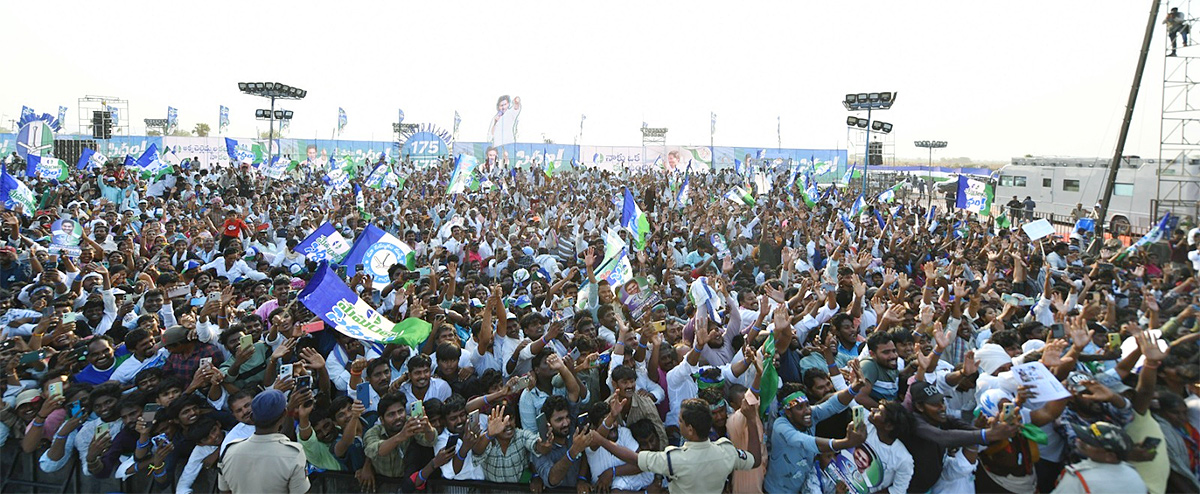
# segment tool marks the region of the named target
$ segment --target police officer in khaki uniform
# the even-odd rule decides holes
[[[218,464],[220,474],[218,486],[221,492],[244,493],[306,493],[310,486],[306,471],[306,457],[300,445],[280,433],[284,424],[291,422],[285,413],[287,403],[283,393],[274,389],[268,389],[254,397],[251,403],[252,418],[255,424],[255,434],[247,439],[230,443]]]
[[[754,453],[761,449],[761,433],[756,423],[748,423],[749,452],[737,448],[725,437],[712,442],[709,438],[712,422],[712,416],[707,402],[694,398],[684,400],[680,407],[680,433],[687,440],[682,447],[669,447],[664,451],[647,451],[635,452],[614,443],[597,431],[593,431],[591,444],[605,448],[615,456],[629,464],[636,463],[642,471],[663,475],[670,481],[668,490],[675,493],[721,493],[732,470],[748,470],[758,467],[763,460]],[[756,408],[743,403],[743,413],[749,416],[757,412]]]
[[[1131,439],[1122,428],[1107,422],[1097,422],[1084,426],[1072,424],[1076,437],[1075,445],[1078,451],[1088,459],[1065,467],[1052,494],[1097,493],[1145,493],[1147,489],[1138,472],[1129,464],[1124,461],[1133,447]]]

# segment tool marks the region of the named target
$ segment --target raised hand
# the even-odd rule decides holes
[[[1141,350],[1147,361],[1157,362],[1161,362],[1165,359],[1166,355],[1159,345],[1159,338],[1150,332],[1140,332],[1135,336],[1138,346]]]
[[[1068,337],[1069,336],[1073,345],[1077,351],[1082,351],[1092,339],[1095,331],[1088,329],[1087,320],[1083,317],[1076,317],[1067,324]]]
[[[953,338],[954,331],[948,328],[943,329],[942,321],[938,321],[933,324],[933,335],[938,351],[943,350],[948,347]]]
[[[1050,342],[1043,348],[1041,362],[1048,368],[1052,368],[1056,366],[1061,365],[1063,352],[1069,344],[1065,340],[1059,339]]]

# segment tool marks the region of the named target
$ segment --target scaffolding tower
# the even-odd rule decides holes
[[[129,110],[129,101],[117,97],[88,95],[77,100],[77,108],[79,121],[78,134],[83,135],[93,135],[93,125],[92,120],[94,111],[116,111],[116,116],[113,128],[113,135],[130,135],[130,124],[132,120]]]
[[[847,157],[848,161],[847,166],[854,163],[864,164],[868,162],[865,154],[868,150],[866,145],[867,132],[857,128],[847,127]],[[874,150],[873,154],[881,154],[882,166],[895,166],[895,131],[888,133],[872,130],[870,136]]]
[[[1156,218],[1168,211],[1190,225],[1196,225],[1200,212],[1200,85],[1200,48],[1188,31],[1200,21],[1192,13],[1192,0],[1177,0],[1173,2],[1164,0],[1167,16],[1172,16],[1168,9],[1175,6],[1186,19],[1186,25],[1181,32],[1176,33],[1176,47],[1172,48],[1169,26],[1164,26],[1163,81],[1159,155],[1157,162],[1157,191],[1152,209]]]

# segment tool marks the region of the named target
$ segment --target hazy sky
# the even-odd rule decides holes
[[[776,147],[776,116],[781,117],[783,147],[844,148],[847,136],[842,98],[848,92],[897,91],[896,107],[874,115],[894,124],[897,156],[925,156],[911,141],[936,138],[951,143],[940,155],[1002,160],[1022,155],[1111,156],[1150,5],[1147,1],[1017,1],[1001,2],[925,1],[665,2],[327,2],[140,2],[2,2],[0,8],[9,45],[0,109],[5,125],[26,105],[49,114],[66,104],[74,117],[77,97],[108,94],[129,100],[135,135],[143,133],[142,118],[165,118],[167,105],[177,107],[182,129],[203,121],[215,128],[221,103],[231,108],[231,136],[250,136],[267,125],[252,118],[265,101],[237,92],[237,81],[277,81],[309,90],[307,99],[286,103],[295,113],[290,136],[330,138],[340,106],[350,119],[342,138],[386,140],[401,107],[410,123],[431,123],[450,129],[455,109],[463,116],[459,140],[483,141],[499,94],[521,96],[520,141],[574,143],[584,113],[584,144],[638,146],[641,122],[669,128],[668,144],[709,144],[709,111],[718,113],[716,145]],[[1165,30],[1157,28],[1126,153],[1157,157]],[[79,129],[75,118],[69,118],[67,132]]]

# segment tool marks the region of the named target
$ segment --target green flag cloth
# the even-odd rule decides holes
[[[778,391],[779,384],[778,373],[774,365],[775,343],[774,334],[767,337],[762,348],[764,364],[763,374],[760,380],[760,415],[765,415],[771,403],[775,401]]]
[[[431,335],[432,324],[416,317],[409,317],[400,322],[395,325],[394,330],[397,335],[391,342],[404,344],[414,348],[417,348]]]

